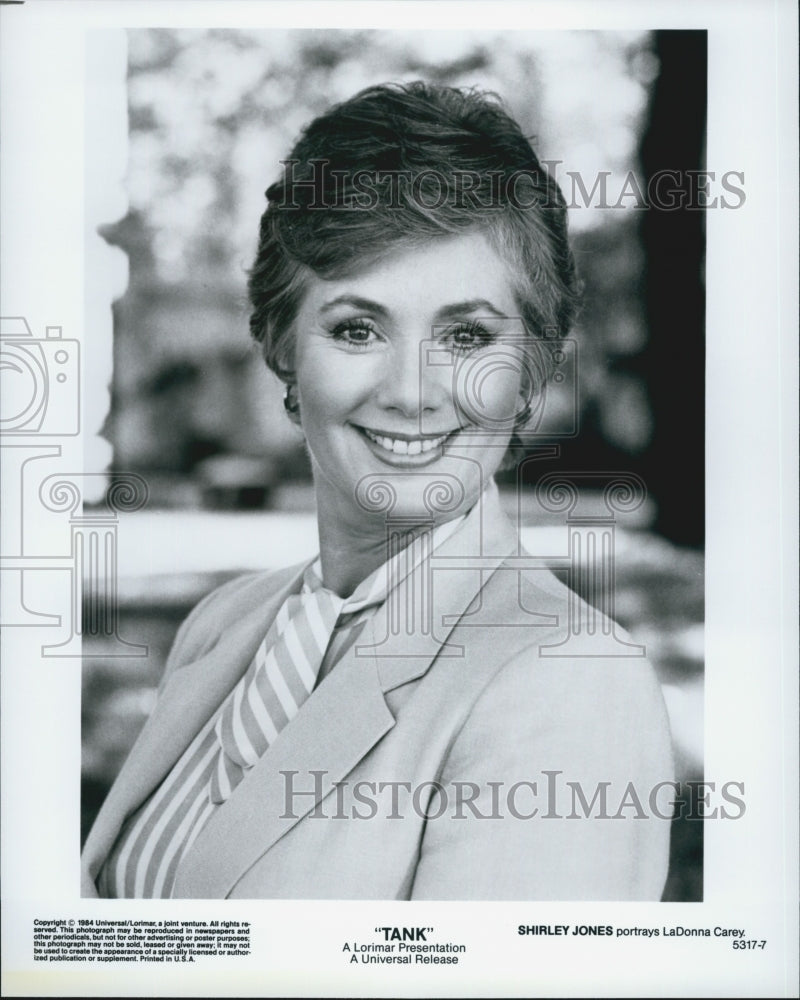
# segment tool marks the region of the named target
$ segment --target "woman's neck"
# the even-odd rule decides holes
[[[323,478],[315,476],[315,486],[320,547],[320,557],[323,585],[345,599],[354,593],[356,587],[389,559],[389,522],[384,514],[357,509],[354,505],[341,502],[335,491],[328,489]],[[434,520],[422,517],[417,524],[414,519],[402,520],[402,539],[393,538],[391,548],[395,551],[407,544],[420,534],[434,527]],[[469,505],[449,512],[453,520],[470,510],[474,500]],[[401,524],[395,520],[393,536]]]
[[[357,526],[351,526],[327,516],[321,510],[319,518],[320,556],[323,585],[343,597],[349,597],[362,581],[387,561],[389,557],[387,532],[385,523],[378,517]],[[408,543],[415,533],[412,529],[408,534]],[[431,526],[422,524],[420,531]]]

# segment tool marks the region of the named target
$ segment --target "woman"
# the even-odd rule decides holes
[[[554,656],[553,650],[592,616],[554,576],[521,555],[516,531],[501,512],[493,478],[514,441],[524,432],[547,375],[546,338],[567,334],[578,297],[563,198],[516,124],[490,96],[420,84],[370,88],[309,124],[268,194],[250,285],[252,333],[286,387],[286,410],[305,435],[317,498],[320,554],[314,564],[237,579],[203,600],[179,629],[157,706],[104,805],[84,851],[84,893],[109,896],[457,899],[659,899],[666,875],[669,824],[646,805],[671,772],[668,728],[657,682],[646,661],[634,656]]]

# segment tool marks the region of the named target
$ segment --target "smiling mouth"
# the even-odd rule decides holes
[[[371,441],[387,452],[397,455],[418,455],[432,452],[441,447],[457,431],[452,431],[436,437],[425,437],[401,438],[384,435],[362,427],[361,432]]]

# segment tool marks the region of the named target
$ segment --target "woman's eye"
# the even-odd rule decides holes
[[[469,353],[494,343],[495,337],[493,333],[485,328],[481,323],[475,323],[459,324],[446,332],[445,337],[454,351],[461,353]]]
[[[357,348],[368,347],[376,338],[376,331],[371,325],[362,321],[348,321],[338,325],[332,330],[331,335],[334,340],[347,346]]]

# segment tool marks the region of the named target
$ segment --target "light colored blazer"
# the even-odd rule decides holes
[[[174,897],[597,900],[660,899],[667,871],[670,822],[665,816],[670,796],[652,790],[672,777],[669,729],[659,686],[649,663],[640,656],[552,656],[568,633],[570,597],[585,626],[591,613],[548,569],[520,570],[507,561],[521,553],[517,534],[491,493],[432,557],[432,584],[417,571],[367,624],[357,643],[322,682],[224,806],[218,808],[181,862]],[[160,698],[103,805],[84,848],[82,895],[96,896],[95,879],[124,822],[154,790],[240,678],[287,594],[298,589],[302,567],[235,579],[204,599],[181,626],[167,665]],[[430,620],[393,622],[391,609],[408,603],[430,609]]]

